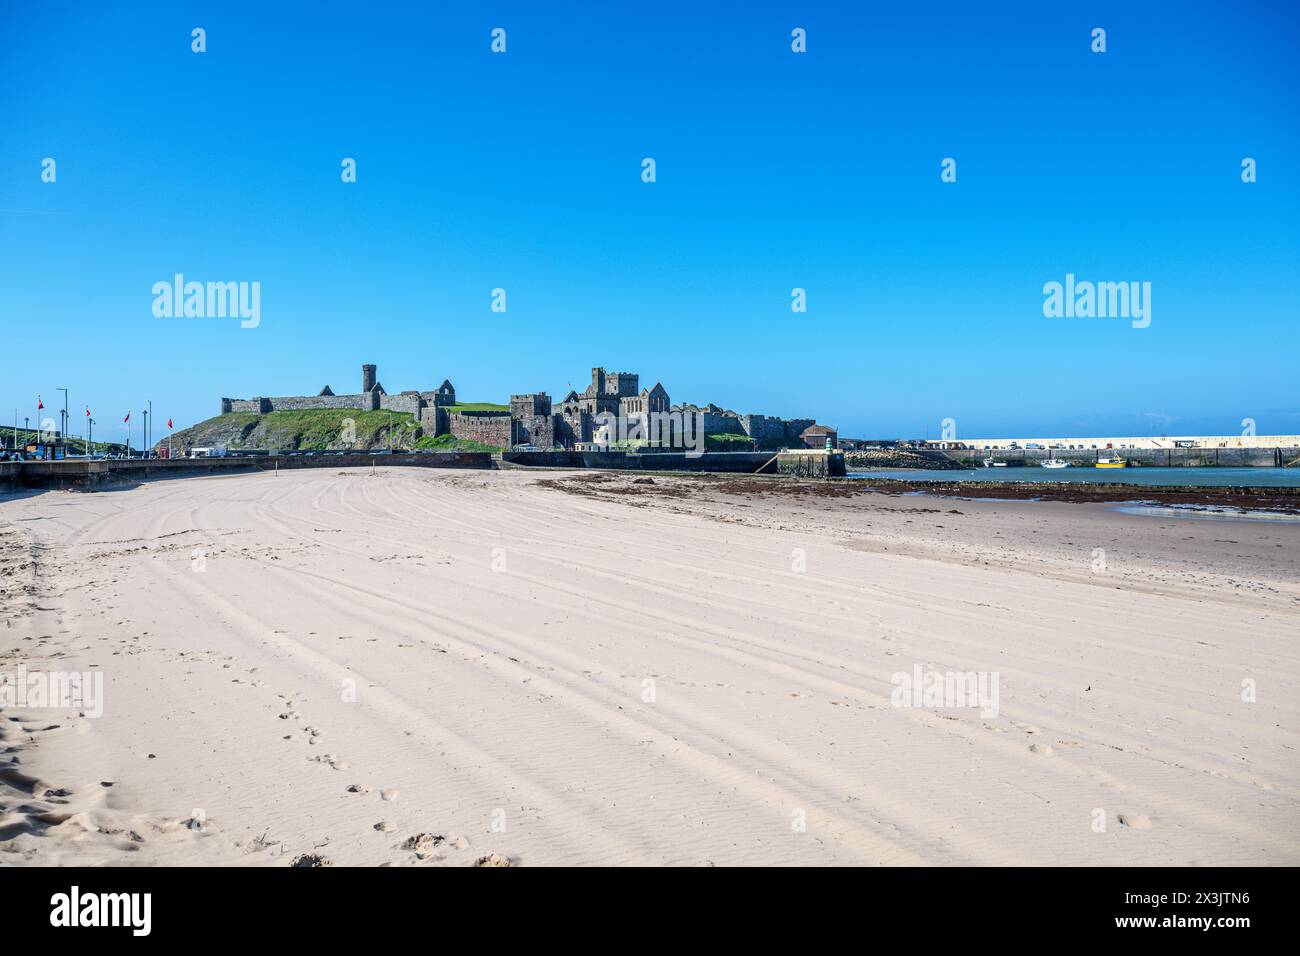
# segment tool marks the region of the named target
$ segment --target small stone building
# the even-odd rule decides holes
[[[836,430],[824,425],[814,424],[803,430],[799,436],[804,445],[809,448],[826,448],[828,441],[831,448],[837,447],[838,436]]]

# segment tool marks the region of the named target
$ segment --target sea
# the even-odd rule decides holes
[[[1259,468],[1131,467],[1119,469],[1100,469],[1088,467],[1071,467],[1063,469],[1046,469],[1039,467],[1008,467],[965,470],[884,469],[848,473],[850,478],[890,478],[913,481],[932,481],[948,483],[1013,482],[1109,483],[1149,487],[1172,486],[1227,487],[1300,487],[1300,468]]]

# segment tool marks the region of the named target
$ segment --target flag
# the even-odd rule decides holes
[[[43,409],[43,402],[40,396],[38,394],[38,411]]]
[[[123,420],[124,423],[129,423],[130,417],[131,412],[128,412]]]
[[[169,418],[167,422],[167,426],[170,430],[173,426],[173,423],[171,418]]]
[[[86,417],[90,417],[90,412],[88,406],[87,406],[85,410],[85,415]]]

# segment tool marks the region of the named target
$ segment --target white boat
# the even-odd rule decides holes
[[[996,461],[990,457],[983,460],[984,467],[1007,467],[1007,463]]]
[[[1045,460],[1042,463],[1042,467],[1052,469],[1059,469],[1069,467],[1069,462],[1059,459],[1053,457]]]

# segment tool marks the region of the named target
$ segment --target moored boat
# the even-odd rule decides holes
[[[1069,462],[1059,459],[1053,457],[1045,460],[1042,463],[1042,467],[1052,469],[1059,469],[1069,467]]]
[[[1104,457],[1097,459],[1095,467],[1100,468],[1123,468],[1127,466],[1127,461],[1120,457]]]

